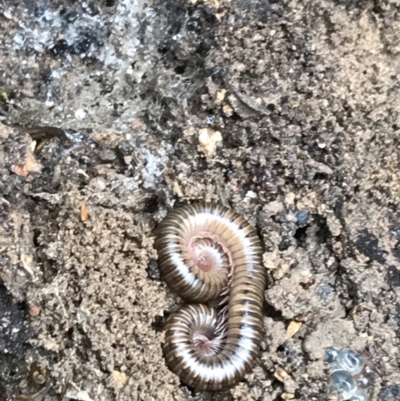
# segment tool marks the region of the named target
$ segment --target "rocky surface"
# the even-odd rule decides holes
[[[328,375],[322,359],[325,348],[349,346],[366,356],[369,400],[399,400],[400,279],[399,138],[400,9],[396,1],[324,1],[236,0],[172,1],[151,0],[53,1],[0,1],[0,278],[0,400],[144,400],[316,400],[337,399],[328,389]],[[266,293],[264,340],[257,365],[236,388],[216,394],[199,393],[181,384],[165,365],[161,350],[163,321],[181,302],[160,279],[153,243],[155,227],[174,205],[198,199],[215,200],[231,206],[256,225],[265,245],[264,261],[269,277]],[[54,137],[37,153],[38,141],[20,127],[51,126],[65,130],[69,144]]]

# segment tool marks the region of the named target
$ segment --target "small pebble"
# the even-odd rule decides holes
[[[222,111],[223,109],[223,113],[228,117],[231,117],[232,116],[234,112],[233,108],[229,105],[225,104],[227,105],[224,105]]]
[[[333,288],[329,285],[324,285],[324,284],[318,287],[317,293],[321,300],[325,303],[330,299],[333,292]]]
[[[198,148],[199,152],[203,153],[207,158],[211,158],[215,155],[217,144],[221,144],[222,140],[222,134],[218,131],[214,131],[204,128],[199,130],[199,143]]]
[[[154,17],[152,16],[156,15],[156,11],[152,8],[148,8],[146,11],[146,16],[149,17]]]
[[[75,111],[75,118],[78,120],[82,120],[86,117],[86,113],[83,109],[79,109]]]
[[[385,401],[398,401],[400,396],[400,386],[396,384],[394,384],[383,387],[380,392],[380,400]]]
[[[215,117],[212,115],[207,115],[205,119],[205,122],[208,124],[212,124],[214,123]]]
[[[19,48],[21,48],[24,43],[25,39],[24,35],[21,33],[17,33],[14,37],[14,41],[18,47]]]
[[[35,317],[39,315],[40,313],[40,307],[36,306],[37,305],[32,305],[30,308],[29,312],[32,317]]]
[[[148,277],[149,278],[153,280],[160,280],[161,278],[161,276],[157,261],[153,260],[150,260],[146,269],[146,270]]]
[[[308,224],[309,220],[309,216],[306,212],[299,210],[295,213],[295,215],[297,222],[298,226],[302,227]]]
[[[111,149],[105,149],[101,151],[99,155],[102,161],[109,162],[110,162],[116,159],[117,156],[116,156],[115,152]]]

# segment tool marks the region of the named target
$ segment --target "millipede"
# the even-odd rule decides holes
[[[262,244],[254,228],[241,216],[231,209],[214,203],[195,203],[174,209],[165,217],[158,228],[155,242],[161,273],[166,283],[188,303],[170,315],[166,323],[163,351],[169,369],[180,377],[182,382],[199,390],[212,391],[226,389],[240,381],[253,366],[259,350],[262,330],[264,295],[266,276],[262,261]]]

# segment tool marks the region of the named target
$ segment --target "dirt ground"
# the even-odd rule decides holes
[[[397,1],[385,0],[203,0],[84,0],[0,0],[0,400],[164,401],[337,400],[328,388],[328,374],[322,360],[325,348],[349,346],[365,355],[369,400],[400,400],[400,212],[399,141],[400,125],[400,7]],[[269,277],[266,293],[264,339],[256,366],[235,388],[219,393],[201,393],[185,386],[166,367],[161,348],[165,318],[182,302],[160,279],[153,242],[156,226],[173,206],[197,199],[215,200],[234,208],[256,226],[265,245],[264,261]],[[36,141],[19,127],[51,126],[63,129],[69,140],[51,139],[37,156],[33,153]]]

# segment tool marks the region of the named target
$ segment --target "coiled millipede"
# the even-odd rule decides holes
[[[266,279],[265,270],[262,264],[262,247],[261,242],[254,228],[233,210],[214,204],[199,203],[175,209],[162,221],[158,229],[155,245],[158,253],[160,270],[166,282],[184,299],[196,303],[183,306],[167,319],[163,349],[168,367],[186,384],[200,390],[218,390],[233,386],[250,370],[258,353],[261,337],[265,283]],[[217,310],[204,303],[219,298]]]

